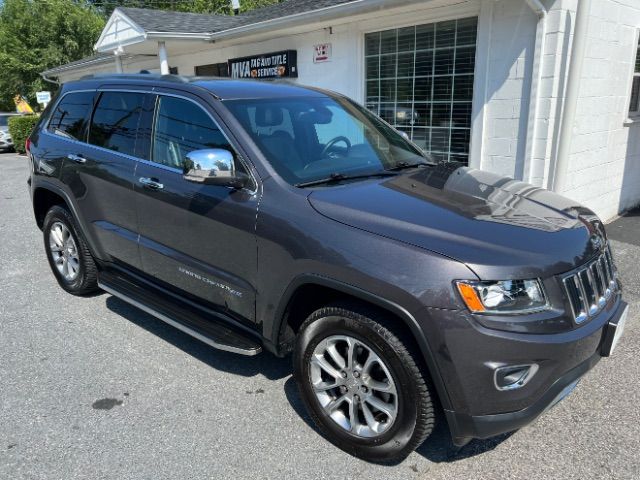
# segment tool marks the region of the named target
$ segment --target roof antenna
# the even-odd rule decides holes
[[[231,0],[231,5],[234,15],[238,15],[240,10],[240,0]]]

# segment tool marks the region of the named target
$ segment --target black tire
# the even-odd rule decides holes
[[[43,234],[45,250],[50,267],[56,279],[62,288],[71,294],[81,296],[93,293],[98,290],[97,279],[97,268],[94,260],[72,214],[63,206],[55,205],[48,211],[43,224]],[[76,245],[79,263],[79,270],[77,276],[72,280],[68,280],[60,273],[55,265],[55,261],[49,245],[49,238],[52,226],[58,222],[62,223],[69,231]]]
[[[404,459],[421,444],[433,431],[435,421],[434,404],[431,397],[428,377],[425,371],[419,367],[418,354],[411,346],[410,339],[401,340],[402,333],[394,333],[393,323],[385,313],[356,304],[343,303],[321,308],[309,316],[300,328],[294,352],[294,376],[306,408],[323,435],[336,446],[353,455],[368,461],[383,463],[394,463]],[[392,376],[398,391],[398,407],[396,419],[387,430],[378,437],[366,438],[352,434],[340,426],[324,411],[312,387],[310,367],[310,360],[315,348],[324,339],[334,335],[347,335],[363,342],[385,362]]]

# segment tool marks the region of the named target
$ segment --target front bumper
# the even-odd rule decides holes
[[[478,325],[466,312],[440,311],[422,324],[435,351],[439,353],[436,357],[441,376],[446,380],[447,400],[443,405],[454,443],[461,446],[473,438],[486,438],[516,430],[529,423],[568,394],[583,375],[595,365],[602,356],[606,356],[615,327],[627,306],[618,293],[603,310],[587,324],[566,332],[550,334],[524,334],[491,330]],[[530,364],[540,365],[536,374],[522,388],[501,392],[495,387],[493,376],[496,366]]]
[[[544,393],[542,397],[526,408],[513,412],[487,415],[473,416],[454,412],[446,409],[445,414],[452,433],[453,443],[459,446],[463,446],[474,438],[484,439],[516,430],[530,423],[543,413],[567,396],[574,389],[581,377],[595,365],[600,360],[601,356],[599,352],[568,372],[560,378]]]

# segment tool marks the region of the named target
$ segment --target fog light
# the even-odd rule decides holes
[[[526,364],[528,365],[506,366],[497,368],[494,373],[494,382],[497,389],[502,391],[518,389],[526,385],[535,374],[539,368],[537,364]]]

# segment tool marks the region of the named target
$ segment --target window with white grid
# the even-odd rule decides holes
[[[413,141],[432,155],[435,160],[468,163],[477,29],[477,17],[368,33],[365,37],[366,88],[366,106],[400,131],[406,132]]]
[[[629,111],[631,116],[640,116],[640,37],[637,45],[634,72],[631,95]]]

